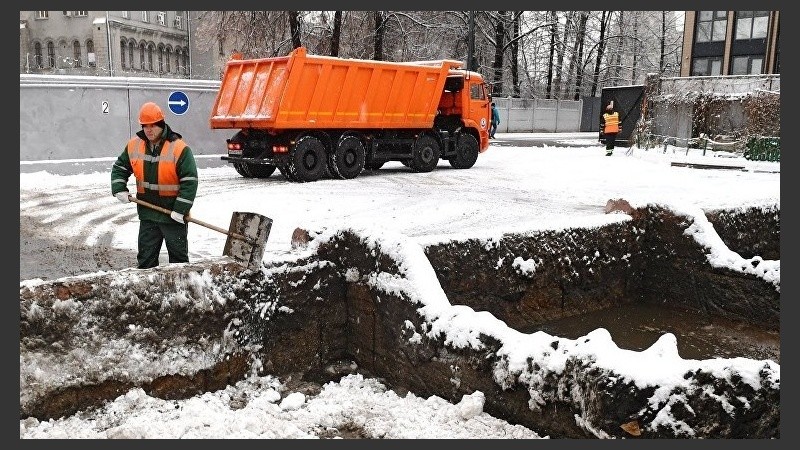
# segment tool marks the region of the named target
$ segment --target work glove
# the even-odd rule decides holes
[[[170,217],[174,220],[182,224],[185,224],[184,217],[185,216],[175,211],[170,212]]]
[[[130,195],[128,191],[122,191],[117,193],[116,192],[115,197],[122,203],[126,203],[130,202],[129,195]]]

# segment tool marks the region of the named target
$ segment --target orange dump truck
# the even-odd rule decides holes
[[[389,62],[310,55],[301,46],[284,57],[253,59],[234,58],[227,62],[221,83],[210,117],[210,128],[239,130],[227,141],[227,156],[222,156],[244,177],[269,177],[277,169],[290,181],[314,181],[328,175],[335,178],[352,179],[366,169],[375,171],[388,161],[400,161],[415,172],[431,172],[442,158],[456,169],[469,169],[489,146],[490,97],[483,78],[479,73],[460,69],[462,62],[451,60],[408,62]]]

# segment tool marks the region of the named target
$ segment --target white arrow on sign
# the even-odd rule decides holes
[[[178,101],[168,101],[168,104],[171,105],[176,105],[183,106],[187,104],[188,103],[183,100],[182,99]]]

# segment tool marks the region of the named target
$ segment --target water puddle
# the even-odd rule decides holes
[[[521,331],[526,332],[543,331],[553,335],[575,339],[599,328],[608,330],[617,346],[624,349],[640,351],[649,347],[663,334],[669,332],[676,336],[679,355],[685,359],[702,359],[742,357],[759,360],[768,358],[780,364],[780,336],[778,331],[768,331],[747,323],[716,317],[707,317],[695,312],[648,304],[631,304],[544,323]]]

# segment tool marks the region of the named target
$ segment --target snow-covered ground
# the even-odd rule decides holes
[[[274,219],[264,259],[292,258],[291,235],[296,226],[312,230],[360,229],[362,233],[373,233],[376,241],[392,240],[410,245],[438,242],[464,237],[491,238],[510,232],[602,225],[628,219],[625,214],[605,214],[603,209],[609,199],[625,198],[634,206],[652,203],[664,204],[699,219],[703,210],[752,206],[780,206],[780,163],[748,161],[725,153],[671,147],[647,150],[619,148],[608,158],[602,145],[583,136],[563,136],[564,146],[534,147],[514,144],[536,136],[497,133],[498,139],[470,170],[454,170],[444,161],[432,173],[413,173],[399,163],[389,163],[377,172],[365,173],[353,180],[323,180],[311,183],[288,183],[277,173],[267,180],[241,178],[230,166],[200,169],[200,188],[191,214],[198,219],[225,227],[233,211],[254,211]],[[20,420],[20,438],[311,438],[330,436],[330,429],[359,429],[366,438],[540,438],[536,432],[498,420],[483,412],[483,393],[476,392],[454,405],[437,397],[423,399],[409,393],[402,398],[375,381],[354,375],[324,386],[320,395],[309,396],[296,392],[286,395],[280,382],[270,376],[254,376],[224,390],[181,401],[160,401],[135,388],[99,410],[82,412],[71,417],[41,422],[32,418]],[[111,235],[114,247],[135,250],[138,225],[133,204],[121,204],[111,195],[109,170],[71,175],[57,175],[43,170],[20,174],[20,213],[51,225],[52,233],[90,245]],[[620,361],[619,371],[666,382],[681,370],[650,364],[627,364],[649,354],[663,357],[675,345],[666,334],[648,353],[622,354],[600,329],[595,331],[593,352]],[[227,236],[198,226],[189,226],[191,259],[218,258]],[[708,249],[711,263],[741,265],[741,258],[716,241],[700,219],[692,233]],[[671,162],[738,166],[743,170],[674,167]],[[482,331],[506,334],[507,329],[482,317]],[[437,308],[445,307],[435,285],[426,288]],[[779,280],[779,261],[768,264],[772,270],[768,275]],[[416,273],[413,257],[405,260],[409,273]],[[20,285],[35,284],[42,280],[24,280]],[[742,374],[752,366],[745,361]],[[421,253],[413,248],[405,256]],[[681,361],[676,353],[669,362]]]

